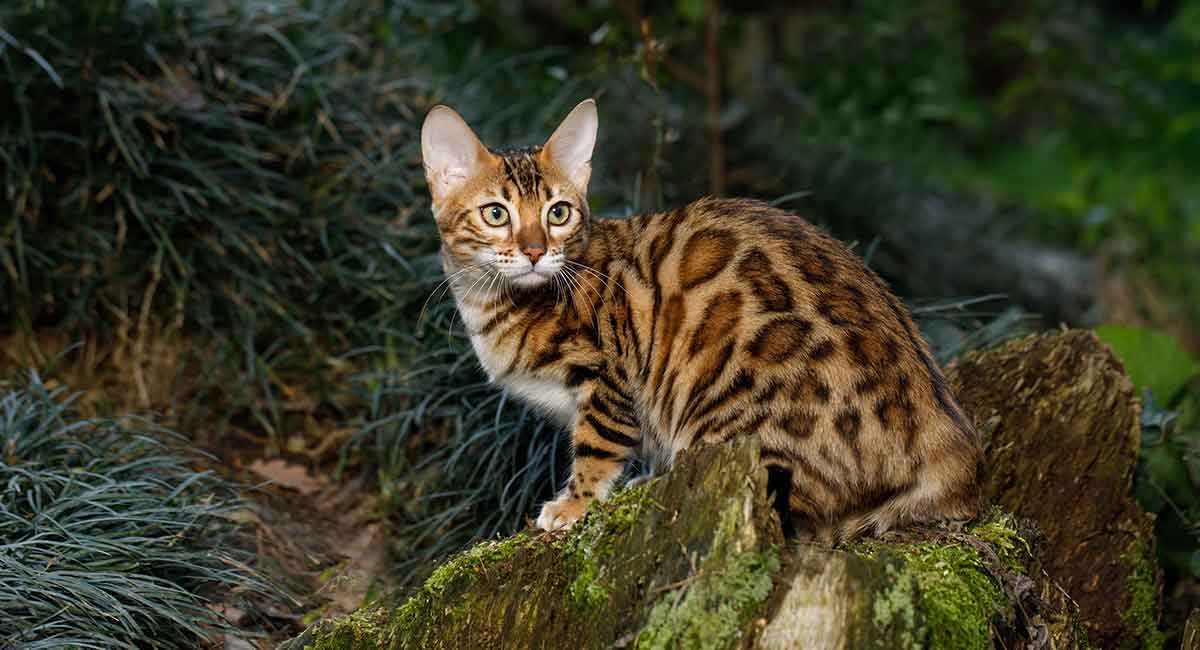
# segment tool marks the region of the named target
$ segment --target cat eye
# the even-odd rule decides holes
[[[496,227],[503,226],[509,222],[509,214],[506,208],[498,204],[490,204],[480,208],[482,218],[488,225]]]
[[[571,205],[565,202],[558,202],[551,207],[548,214],[547,219],[550,224],[556,226],[565,224],[569,219],[571,212]]]

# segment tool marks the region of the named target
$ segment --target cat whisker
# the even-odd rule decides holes
[[[494,300],[491,296],[492,290],[496,289],[498,297],[503,288],[504,284],[503,278],[501,273],[493,271],[494,275],[492,281],[487,286],[483,295],[487,300]]]
[[[557,273],[550,278],[552,279],[555,292],[555,303],[556,307],[563,299],[563,291],[561,281],[561,279]]]
[[[597,300],[603,300],[603,295],[598,288],[595,287],[589,279],[582,276],[572,270],[571,273],[578,283],[583,286],[585,290],[589,295],[594,294]]]
[[[586,280],[573,270],[570,270],[572,274],[580,284],[584,284],[585,292],[594,292],[596,296],[597,301],[602,302],[603,296],[598,288],[592,286],[592,283]],[[604,284],[606,291],[611,291],[611,286],[607,280],[605,280],[602,274],[587,266],[579,263],[573,263],[583,270],[590,272],[591,276],[597,279]],[[592,320],[594,326],[598,318],[595,307],[591,304],[589,295],[589,302],[593,315]],[[573,267],[564,266],[564,270],[569,270]],[[617,284],[624,292],[624,288],[618,283]]]
[[[564,272],[564,277],[574,288],[577,292],[581,287],[583,290],[583,299],[591,315],[591,321],[594,327],[598,321],[598,315],[592,300],[592,293],[594,292],[597,300],[602,300],[601,294],[587,283],[584,279],[579,277],[575,272],[568,267],[564,266],[562,270]]]
[[[575,308],[574,301],[574,295],[575,287],[572,282],[567,269],[564,267],[555,277],[561,280],[564,291],[564,301],[567,307]]]
[[[448,294],[453,280],[465,273],[479,268],[485,264],[479,263],[466,266],[456,271],[443,279],[430,293],[423,305],[416,322],[418,326],[423,322],[424,316],[431,301],[434,301],[439,291],[442,291],[442,297]],[[441,300],[440,296],[437,300]]]
[[[564,261],[568,264],[585,271],[596,277],[604,283],[607,289],[614,285],[627,294],[626,288],[609,275],[603,273],[585,264],[568,259]],[[612,284],[610,286],[610,280]]]
[[[468,304],[477,288],[479,288],[486,281],[494,279],[492,276],[485,273],[473,283],[463,295],[462,300],[463,304]],[[490,268],[491,265],[483,265],[489,268],[484,269],[489,273],[497,273]],[[461,322],[462,319],[461,313],[462,308],[455,312]],[[450,333],[453,334],[454,324],[452,321],[450,328]],[[465,320],[464,325],[465,328]]]
[[[517,305],[516,300],[513,294],[513,286],[511,282],[506,281],[502,283],[504,294],[509,303],[514,307],[518,306]]]

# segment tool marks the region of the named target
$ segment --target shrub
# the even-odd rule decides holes
[[[231,486],[209,472],[192,469],[197,457],[176,452],[161,441],[164,433],[146,421],[77,420],[62,390],[49,390],[35,379],[27,388],[0,394],[0,614],[0,645],[33,649],[65,646],[92,648],[196,647],[227,626],[209,604],[218,593],[272,593],[272,589],[245,563],[245,555],[235,550],[235,529],[227,515],[241,505]]]

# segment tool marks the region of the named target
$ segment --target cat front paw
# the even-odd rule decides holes
[[[573,498],[568,494],[544,504],[536,523],[537,528],[546,531],[566,530],[578,520],[586,511],[589,501],[581,498]]]

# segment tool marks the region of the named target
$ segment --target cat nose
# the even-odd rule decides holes
[[[539,247],[528,247],[522,249],[522,252],[530,259],[531,263],[536,264],[542,255],[546,252],[545,248]]]

